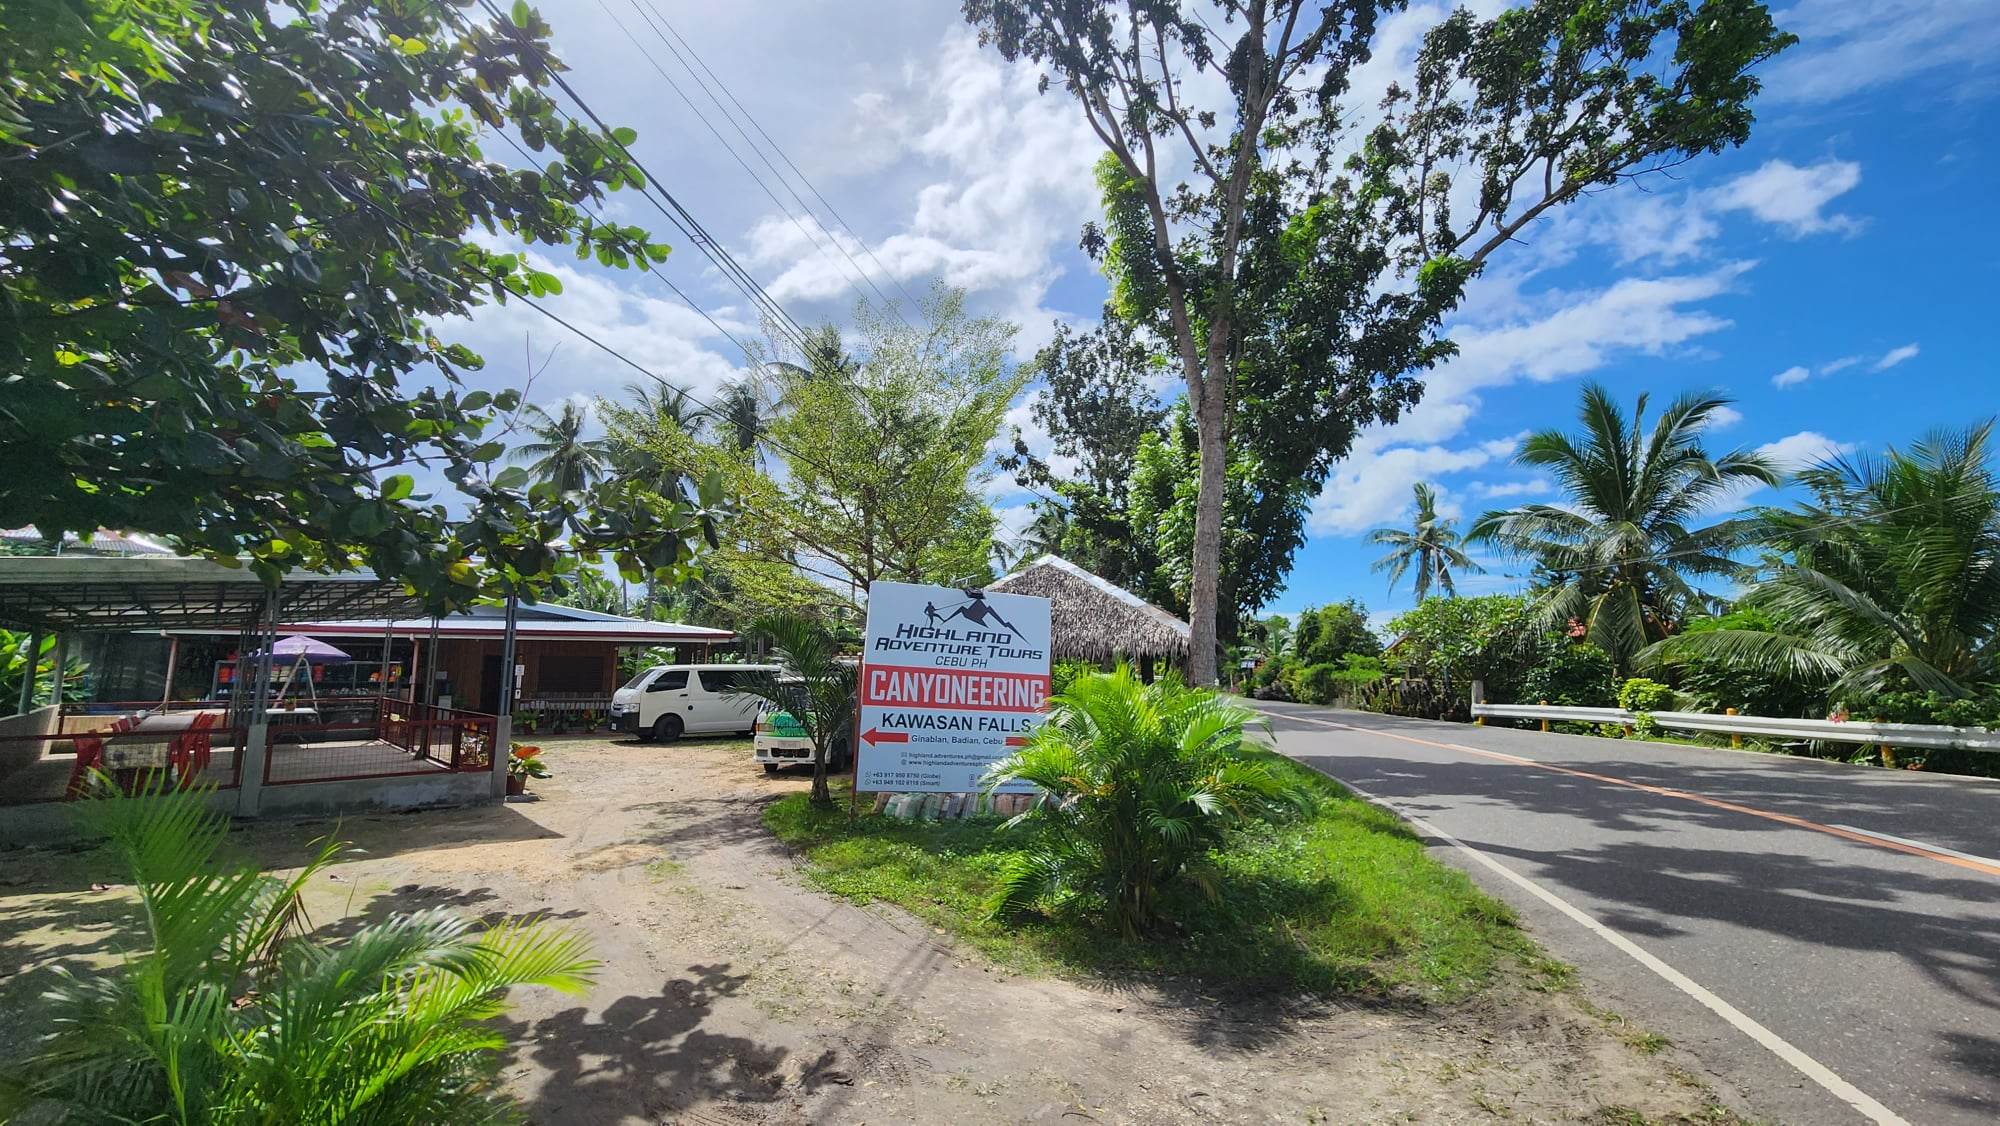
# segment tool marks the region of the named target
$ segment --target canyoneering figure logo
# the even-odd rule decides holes
[[[954,619],[963,619],[990,631],[997,625],[1004,628],[1013,640],[1022,640],[1022,633],[986,601],[984,592],[966,591],[967,599],[954,606],[947,612],[941,612],[934,601],[927,601],[924,607],[924,613],[929,625],[937,627]]]

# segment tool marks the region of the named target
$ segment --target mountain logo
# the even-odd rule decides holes
[[[992,632],[996,626],[1004,628],[1014,641],[1024,640],[1019,630],[987,602],[984,591],[966,590],[967,599],[943,611],[933,602],[925,602],[924,613],[928,624],[933,627],[939,627],[954,619],[962,619]]]

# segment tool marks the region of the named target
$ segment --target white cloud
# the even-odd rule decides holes
[[[1756,452],[1772,460],[1782,473],[1790,474],[1836,456],[1849,452],[1857,448],[1855,443],[1838,441],[1818,432],[1806,430],[1757,446]]]
[[[1757,446],[1754,452],[1771,460],[1782,479],[1821,462],[1857,449],[1857,443],[1836,440],[1816,431],[1806,430]],[[1768,486],[1749,483],[1739,485],[1711,498],[1705,510],[1708,515],[1720,515],[1741,509],[1751,499],[1766,491]]]
[[[929,179],[916,188],[898,230],[869,248],[842,232],[838,238],[779,213],[766,214],[750,228],[747,262],[778,271],[765,286],[780,301],[826,301],[864,290],[859,275],[871,273],[891,296],[890,281],[934,278],[969,291],[974,309],[1012,319],[1026,330],[1016,341],[1017,355],[1043,344],[1053,313],[1041,301],[1063,270],[1081,223],[1095,213],[1097,195],[1092,170],[1100,145],[1069,97],[1037,92],[1035,68],[1007,64],[960,27],[946,34],[931,63],[908,69],[891,88],[866,91],[851,103],[856,125],[892,142],[898,158]]]
[[[2000,21],[1993,20],[1990,6],[1964,0],[1803,0],[1776,14],[1778,26],[1801,37],[1801,43],[1781,55],[1763,75],[1766,97],[1781,101],[1812,103],[1829,101],[1927,71],[1949,76],[1953,94],[1960,96],[1992,78],[1979,69],[2000,51]]]
[[[1349,458],[1336,466],[1308,515],[1308,530],[1323,534],[1350,534],[1397,521],[1412,505],[1412,486],[1419,481],[1434,481],[1438,476],[1478,468],[1511,456],[1518,444],[1512,437],[1455,448],[1438,445],[1379,448],[1379,434],[1373,439],[1365,435]],[[1438,513],[1448,518],[1462,517],[1465,511],[1450,488],[1438,486]]]
[[[1810,378],[1812,373],[1805,367],[1796,365],[1780,372],[1772,377],[1771,382],[1774,387],[1782,389],[1801,383]]]
[[[1554,484],[1546,478],[1537,477],[1526,480],[1491,482],[1477,482],[1472,487],[1472,495],[1483,498],[1501,498],[1546,495],[1554,490]]]
[[[1718,430],[1732,427],[1741,422],[1744,416],[1741,412],[1727,405],[1720,405],[1710,412],[1708,420],[1708,428],[1712,430]]]
[[[1851,355],[1836,359],[1820,366],[1817,373],[1822,376],[1834,374],[1860,363],[1864,357],[1856,355]]]
[[[1873,364],[1870,370],[1874,372],[1879,372],[1887,370],[1919,355],[1919,348],[1917,344],[1912,343],[1892,349]]]
[[[1859,185],[1861,168],[1856,162],[1831,160],[1802,168],[1783,160],[1771,160],[1752,172],[1739,176],[1706,196],[1712,206],[1721,211],[1741,210],[1782,228],[1794,238],[1829,231],[1850,234],[1860,231],[1863,222],[1848,215],[1822,213],[1829,202]]]

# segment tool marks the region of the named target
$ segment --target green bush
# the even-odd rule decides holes
[[[1374,657],[1382,651],[1381,641],[1368,626],[1366,607],[1357,600],[1351,600],[1316,609],[1308,608],[1301,613],[1292,640],[1293,650],[1299,662],[1306,665],[1332,664],[1351,654]]]
[[[1612,658],[1595,644],[1574,642],[1562,633],[1548,633],[1542,638],[1536,663],[1522,678],[1520,699],[1506,702],[1533,703],[1542,701],[1561,706],[1608,707],[1616,701],[1615,670]]]
[[[1058,661],[1052,666],[1051,685],[1051,696],[1061,695],[1066,692],[1077,679],[1100,671],[1096,665],[1088,661]]]
[[[1294,700],[1289,683],[1289,674],[1294,665],[1290,660],[1281,656],[1266,659],[1253,670],[1250,679],[1250,694],[1254,699],[1284,702]]]
[[[1336,679],[1340,667],[1330,663],[1319,663],[1306,666],[1293,668],[1288,678],[1288,686],[1294,699],[1302,703],[1327,704],[1334,702],[1337,690]]]
[[[1653,739],[1660,730],[1652,712],[1673,710],[1678,696],[1670,686],[1645,678],[1630,678],[1619,688],[1617,706],[1634,713],[1633,732],[1639,739]]]
[[[1963,697],[1953,697],[1934,692],[1885,692],[1857,703],[1850,708],[1851,717],[1883,722],[1927,724],[2000,730],[2000,685],[1987,685],[1982,693]],[[1955,748],[1926,749],[1897,749],[1898,762],[1931,771],[2000,777],[2000,753]]]
[[[1471,597],[1431,597],[1391,622],[1391,632],[1401,638],[1388,662],[1402,671],[1404,680],[1426,682],[1426,690],[1384,690],[1376,694],[1401,701],[1400,706],[1436,711],[1427,718],[1463,717],[1469,714],[1468,697],[1472,680],[1485,681],[1488,699],[1504,703],[1520,699],[1523,676],[1536,664],[1539,633],[1532,627],[1527,600],[1511,594]],[[1424,714],[1419,711],[1403,711],[1395,714]]]
[[[1055,702],[1049,718],[1021,749],[989,770],[986,785],[1029,782],[1047,795],[1017,821],[1046,830],[1004,864],[990,905],[994,918],[1016,919],[1045,904],[1059,909],[1073,904],[1104,915],[1127,939],[1157,929],[1162,893],[1187,883],[1218,899],[1215,873],[1204,867],[1230,826],[1286,809],[1310,810],[1315,799],[1296,774],[1280,770],[1246,746],[1243,731],[1254,714],[1211,693],[1170,683],[1142,684],[1128,666],[1080,679]]]
[[[1617,693],[1617,705],[1625,710],[1635,712],[1673,711],[1677,697],[1673,689],[1667,685],[1645,678],[1631,678],[1624,682]]]

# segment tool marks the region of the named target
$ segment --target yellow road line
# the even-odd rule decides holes
[[[1259,709],[1265,715],[1382,737],[1482,757],[1514,765],[1530,767],[1686,801],[1801,828],[1882,849],[1910,854],[2000,878],[2000,866],[1964,855],[1936,850],[1919,844],[1841,828],[1801,818],[1689,792],[1561,766],[1515,755],[1301,715]]]

